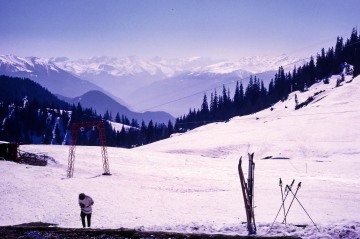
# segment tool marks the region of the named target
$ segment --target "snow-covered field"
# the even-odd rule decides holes
[[[287,100],[261,112],[244,117],[236,117],[227,122],[210,124],[181,135],[175,135],[169,139],[133,149],[108,148],[111,176],[101,176],[103,170],[100,147],[76,147],[74,178],[66,179],[69,146],[21,145],[20,150],[39,153],[45,153],[54,158],[56,162],[50,162],[46,168],[0,161],[0,226],[40,221],[57,224],[61,227],[81,227],[79,206],[77,202],[78,194],[84,192],[94,199],[93,228],[116,228],[123,227],[147,230],[167,230],[179,232],[197,232],[247,235],[245,212],[237,169],[239,158],[243,156],[243,170],[247,172],[247,153],[255,153],[255,216],[258,235],[269,235],[273,236],[292,235],[304,238],[360,238],[360,232],[360,93],[360,76],[336,89],[336,79],[334,75],[328,85],[319,82],[304,93],[293,92]],[[295,179],[295,189],[299,182],[303,184],[296,195],[307,213],[295,199],[287,218],[287,225],[282,224],[283,214],[279,214],[273,228],[269,231],[281,204],[281,193],[279,185],[279,177],[286,185]],[[295,93],[300,103],[316,93],[315,100],[305,107],[295,111]],[[287,208],[291,200],[290,194],[285,203]],[[303,229],[299,224],[307,226]]]

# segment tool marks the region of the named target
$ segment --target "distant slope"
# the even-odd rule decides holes
[[[52,104],[59,106],[66,106],[67,103],[59,99],[54,95],[46,89],[39,84],[29,79],[20,79],[22,78],[3,76],[3,74],[0,78],[0,101],[13,101],[32,100],[36,99],[39,103],[43,103]]]
[[[195,129],[181,135],[174,136],[166,140],[140,147],[148,150],[166,152],[184,152],[188,154],[224,157],[228,154],[241,152],[256,152],[258,159],[269,156],[286,157],[286,152],[292,152],[300,158],[307,157],[308,154],[316,154],[312,156],[325,158],[329,155],[338,154],[359,154],[360,132],[360,121],[359,117],[360,107],[360,76],[352,80],[352,76],[346,76],[346,81],[342,83],[340,87],[336,87],[337,79],[342,76],[332,76],[329,84],[317,83],[310,87],[308,91],[304,92],[297,91],[290,94],[287,100],[283,102],[279,102],[272,107],[250,115],[232,118],[229,122],[209,124]],[[307,101],[311,96],[313,100],[301,109],[295,110],[296,98],[299,104]],[[342,152],[345,147],[347,152]],[[190,144],[187,142],[195,142]]]
[[[112,113],[113,119],[117,113],[127,116],[129,120],[133,119],[137,119],[139,124],[143,119],[146,124],[151,120],[155,123],[156,122],[161,123],[165,123],[167,124],[169,120],[174,121],[174,117],[169,114],[165,112],[160,111],[156,112],[151,112],[139,113],[131,111],[126,107],[120,104],[116,101],[110,97],[103,93],[99,91],[90,91],[80,96],[71,99],[69,98],[61,98],[71,104],[76,104],[80,103],[84,107],[91,108],[99,114],[104,114],[107,110]]]
[[[251,73],[243,70],[237,70],[237,71],[226,73],[192,72],[187,72],[161,81],[157,81],[147,86],[140,88],[132,93],[133,97],[126,98],[126,101],[130,103],[135,110],[153,109],[157,109],[166,111],[177,117],[188,113],[190,108],[193,109],[199,109],[202,103],[204,94],[207,94],[208,103],[210,103],[210,96],[216,90],[218,95],[222,94],[223,86],[230,90],[231,97],[234,94],[237,81],[241,82],[245,88],[248,84]],[[267,87],[276,72],[270,71],[255,75],[264,81],[264,83]]]

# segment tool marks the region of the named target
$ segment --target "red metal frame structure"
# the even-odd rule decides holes
[[[104,172],[103,175],[111,175],[110,173],[108,159],[106,143],[106,139],[104,123],[103,121],[97,121],[93,122],[90,122],[72,123],[71,128],[71,139],[69,151],[68,165],[67,174],[67,178],[69,178],[73,177],[74,168],[75,154],[76,145],[77,139],[77,134],[79,129],[84,128],[91,128],[95,127],[98,129],[99,133],[100,144],[101,148],[103,165]]]

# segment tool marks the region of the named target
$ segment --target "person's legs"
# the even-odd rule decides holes
[[[89,214],[87,214],[87,221],[88,227],[91,227],[91,213]]]
[[[81,217],[83,228],[85,228],[86,227],[85,222],[85,218],[86,214],[82,212],[81,213],[80,215]]]

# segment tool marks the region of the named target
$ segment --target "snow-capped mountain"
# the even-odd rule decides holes
[[[199,69],[216,61],[206,58],[174,59],[164,59],[157,57],[150,60],[144,60],[131,55],[130,57],[113,58],[107,57],[95,57],[88,59],[71,60],[65,57],[57,58],[51,58],[49,61],[61,68],[79,77],[80,78],[88,80],[93,83],[100,86],[118,97],[131,101],[133,97],[133,92],[140,88],[145,87],[155,82],[195,69]]]
[[[0,55],[0,75],[4,75],[24,78],[28,78],[38,83],[52,92],[58,94],[70,97],[74,97],[84,93],[90,90],[103,90],[98,86],[85,80],[80,79],[69,72],[64,70],[48,60],[35,57],[24,57],[26,58],[10,55]]]
[[[148,60],[141,59],[135,56],[124,57],[118,58],[101,56],[103,57],[95,57],[88,59],[71,60],[65,57],[52,58],[48,61],[52,62],[63,69],[73,73],[79,76],[94,75],[100,75],[106,73],[113,76],[121,77],[135,75],[147,75],[158,80],[173,76],[178,73],[186,71],[193,71],[218,62],[217,60],[213,60],[209,58],[195,57],[187,59],[165,59],[158,57]]]
[[[225,74],[235,72],[241,70],[245,70],[253,74],[257,74],[270,71],[276,71],[281,65],[286,69],[292,70],[294,65],[295,64],[302,65],[306,62],[304,60],[300,60],[297,58],[291,58],[285,55],[282,55],[277,57],[258,56],[252,57],[245,57],[237,60],[231,61],[221,61],[217,63],[206,66],[201,69],[202,71],[220,74]]]
[[[148,60],[141,59],[135,56],[123,57],[119,58],[113,57],[95,57],[88,59],[71,60],[65,57],[60,57],[52,58],[48,61],[55,64],[59,67],[80,76],[108,74],[114,76],[121,77],[135,75],[147,75],[157,80],[168,78],[186,72],[206,72],[218,74],[227,74],[241,70],[245,70],[254,74],[268,71],[277,70],[279,66],[291,65],[300,60],[296,58],[291,58],[285,55],[275,57],[261,56],[251,57],[247,57],[236,60],[222,60],[203,57],[195,57],[183,59],[166,59],[158,57]]]
[[[218,60],[202,57],[195,57],[184,59],[166,59],[157,57],[147,61],[134,56],[117,58],[103,57],[95,57],[88,59],[71,60],[65,57],[59,57],[48,59],[42,59],[34,57],[23,57],[11,56],[0,56],[0,74],[30,78],[57,94],[73,98],[81,95],[91,90],[98,90],[110,95],[122,104],[134,110],[143,111],[150,109],[166,111],[175,116],[179,116],[188,112],[189,108],[198,108],[202,102],[203,94],[210,91],[221,90],[223,83],[232,93],[237,81],[241,81],[245,87],[250,75],[257,74],[267,86],[269,81],[274,75],[279,66],[288,66],[289,71],[293,68],[293,64],[301,64],[298,59],[282,55],[278,57],[249,57],[231,61],[227,60]]]
[[[212,91],[226,83],[231,90],[235,87],[236,81],[242,81],[246,86],[249,75],[262,73],[258,76],[264,80],[266,86],[273,76],[278,67],[288,65],[292,67],[294,62],[298,62],[298,58],[290,58],[285,55],[277,57],[248,57],[233,61],[225,60],[218,60],[202,57],[195,57],[184,59],[166,59],[158,57],[148,60],[141,59],[133,56],[120,58],[96,57],[89,59],[71,60],[67,58],[53,58],[49,60],[63,69],[73,73],[81,78],[86,79],[98,85],[129,103],[133,109],[141,111],[148,109],[164,110],[176,116],[186,113],[191,108],[198,108],[202,101],[203,93],[210,90]]]

